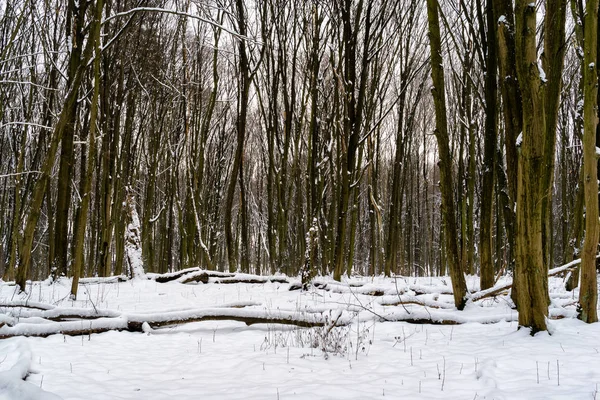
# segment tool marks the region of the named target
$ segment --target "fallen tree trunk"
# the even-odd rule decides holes
[[[177,280],[181,278],[186,275],[190,274],[191,275],[199,273],[207,273],[207,271],[203,271],[196,267],[194,268],[190,268],[179,271],[162,274],[146,274],[147,278],[155,281],[159,283],[165,283]]]
[[[511,288],[512,286],[512,281],[499,285],[497,285],[491,288],[473,293],[471,295],[469,300],[472,302],[478,301],[487,298],[495,296],[502,292]],[[581,259],[578,259],[571,262],[556,268],[549,270],[548,277],[552,277],[576,268],[581,262]]]
[[[455,308],[454,304],[438,301],[438,300],[423,298],[420,296],[409,296],[403,295],[401,296],[386,296],[380,299],[379,304],[386,306],[394,306],[417,305],[431,308],[442,309],[453,309]]]
[[[72,336],[117,331],[143,332],[145,323],[152,329],[195,322],[214,320],[227,320],[243,322],[247,325],[258,324],[277,324],[298,326],[304,328],[330,326],[331,322],[324,314],[313,314],[278,310],[274,311],[238,308],[212,308],[167,312],[159,314],[120,314],[116,312],[106,310],[93,317],[94,309],[89,311],[61,309],[56,308],[52,310],[42,310],[36,315],[30,314],[29,318],[42,318],[46,320],[40,323],[39,319],[32,323],[13,320],[14,324],[8,323],[0,326],[0,339],[19,336],[47,337],[56,334],[60,334]],[[350,322],[336,320],[334,325],[344,325]],[[64,320],[69,318],[77,318],[77,320]]]
[[[403,294],[404,292],[397,293],[395,290],[386,290],[371,284],[355,284],[345,285],[338,282],[328,282],[314,281],[313,286],[318,289],[335,293],[346,294],[344,293],[365,295],[377,297],[383,296],[387,294],[390,295],[394,295]],[[296,286],[290,288],[290,290],[295,290]]]
[[[262,284],[270,282],[273,283],[286,283],[290,282],[286,278],[270,276],[264,277],[260,276],[246,277],[241,277],[233,276],[235,277],[219,278],[215,279],[211,281],[211,283],[220,284],[233,284],[237,283],[258,284]]]
[[[118,276],[104,277],[98,277],[82,278],[79,280],[79,284],[88,284],[109,283],[115,283],[124,282],[128,281],[128,280],[127,276],[123,275],[116,275]]]
[[[188,274],[181,277],[178,281],[183,284],[186,284],[194,282],[195,283],[203,283],[205,284],[209,282],[209,275],[205,272],[203,271],[199,271],[199,272]]]

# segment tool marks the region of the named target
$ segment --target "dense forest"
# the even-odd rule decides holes
[[[265,274],[302,275],[305,281],[316,275],[366,275],[451,276],[456,307],[464,307],[466,288],[464,274],[479,274],[482,289],[492,287],[499,275],[514,275],[513,299],[519,308],[519,324],[545,331],[548,301],[547,270],[582,257],[580,317],[589,323],[596,320],[597,288],[595,266],[598,238],[597,128],[598,116],[598,1],[464,0],[311,0],[307,1],[181,0],[0,0],[0,226],[0,274],[26,289],[26,280],[60,276],[79,277],[135,274],[135,251],[140,251],[145,271],[162,273],[194,267]],[[575,272],[567,284],[577,286],[581,277]]]

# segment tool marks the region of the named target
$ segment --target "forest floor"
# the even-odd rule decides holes
[[[208,284],[159,283],[153,279],[120,282],[90,281],[81,284],[77,301],[69,300],[70,280],[33,282],[24,294],[15,294],[15,286],[0,282],[0,336],[13,336],[0,341],[0,399],[306,399],[558,399],[600,399],[600,324],[587,325],[574,318],[577,293],[565,292],[563,278],[551,278],[550,332],[531,336],[527,330],[517,330],[517,314],[506,294],[471,302],[460,312],[453,309],[449,278],[352,278],[339,285],[324,277],[310,291],[288,290],[297,282],[224,283],[213,277]],[[324,323],[322,327],[309,328],[271,323],[246,324],[239,321],[217,320],[183,323],[186,318],[220,314],[260,318],[286,315],[288,319]],[[79,325],[83,333],[91,325],[115,329],[104,333],[79,335],[49,334]],[[143,324],[143,332],[128,331],[126,321],[145,319],[156,322]],[[159,326],[157,321],[179,316],[183,322]],[[477,277],[468,278],[469,290],[478,290]],[[76,314],[82,318],[103,315],[97,320],[79,319]],[[21,335],[39,335],[48,337],[27,337]]]

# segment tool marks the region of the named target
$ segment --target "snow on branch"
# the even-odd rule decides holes
[[[169,14],[188,17],[194,19],[204,22],[224,31],[228,33],[237,39],[255,43],[258,44],[262,44],[254,39],[240,34],[212,20],[192,14],[180,11],[151,7],[137,7],[126,11],[117,13],[108,17],[102,21],[102,25],[114,19],[130,15],[141,12],[153,12]]]

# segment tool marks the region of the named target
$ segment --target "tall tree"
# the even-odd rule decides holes
[[[455,305],[461,311],[465,306],[467,289],[464,274],[462,270],[458,246],[456,223],[454,209],[452,171],[452,159],[450,153],[447,117],[446,112],[446,103],[444,75],[439,17],[437,0],[427,0],[427,7],[431,56],[432,92],[434,98],[436,127],[434,132],[438,143],[439,158],[440,188],[442,200],[442,213],[446,251],[452,283]]]
[[[232,229],[232,211],[236,185],[239,175],[240,181],[240,188],[243,192],[243,171],[241,172],[246,136],[246,129],[248,110],[248,101],[251,79],[250,65],[246,42],[247,36],[247,28],[246,13],[244,1],[240,0],[236,0],[235,5],[235,9],[239,35],[237,48],[239,60],[238,105],[236,123],[237,143],[227,189],[224,212],[224,220],[228,262],[230,272],[238,269]],[[242,191],[242,201],[240,206],[242,215],[246,213]],[[247,237],[242,237],[242,247],[247,249]],[[248,257],[243,251],[242,257]]]
[[[486,56],[485,101],[485,132],[483,178],[481,201],[480,243],[481,263],[481,289],[486,289],[494,285],[494,269],[492,252],[494,172],[496,163],[497,129],[497,89],[496,22],[492,1],[488,0],[486,4],[486,19],[488,31],[485,49]]]
[[[597,310],[597,300],[598,296],[597,289],[596,258],[598,250],[599,227],[598,212],[598,186],[596,140],[596,130],[598,123],[598,105],[597,101],[598,91],[597,53],[598,33],[598,0],[587,0],[586,9],[584,41],[584,137],[583,141],[584,153],[584,183],[586,214],[585,223],[585,235],[582,253],[581,274],[581,284],[579,300],[580,312],[580,317],[584,322],[591,323],[598,321]]]
[[[524,0],[520,0],[515,4],[517,72],[523,105],[523,122],[522,141],[518,169],[517,196],[517,229],[516,244],[517,256],[515,282],[520,326],[530,327],[532,334],[547,329],[546,320],[549,305],[547,270],[544,254],[544,199],[548,194],[550,181],[544,178],[547,168],[548,152],[554,153],[554,147],[549,145],[549,141],[555,142],[555,132],[548,132],[548,123],[555,127],[557,122],[548,121],[556,116],[552,109],[547,109],[547,102],[553,105],[560,94],[555,88],[555,82],[549,82],[542,65],[538,59],[536,33],[537,14],[535,4]],[[547,9],[546,18],[546,28],[555,30],[564,29],[564,20]],[[545,46],[551,49],[557,48],[555,41],[561,42],[561,33],[554,33],[551,41],[546,40]],[[555,68],[555,63],[563,60],[553,61],[552,68]]]

